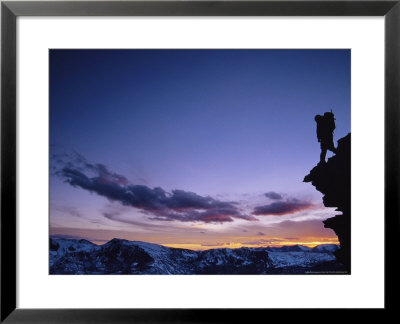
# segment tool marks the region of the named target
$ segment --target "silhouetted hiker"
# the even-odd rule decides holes
[[[323,116],[319,115],[315,115],[315,120],[317,124],[317,134],[318,142],[320,142],[321,148],[320,163],[325,163],[326,154],[328,149],[336,154],[337,150],[334,146],[333,138],[333,134],[335,127],[335,119],[333,113],[331,109],[331,112],[325,112]]]

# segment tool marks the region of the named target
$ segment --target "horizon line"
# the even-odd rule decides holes
[[[100,246],[104,245],[114,240],[118,240],[132,242],[138,242],[157,245],[166,247],[170,248],[181,249],[196,251],[212,250],[221,249],[229,249],[252,248],[277,248],[295,246],[297,245],[305,247],[312,248],[322,245],[333,245],[340,246],[339,241],[333,242],[320,241],[308,242],[286,242],[289,244],[271,244],[267,245],[263,244],[258,245],[254,245],[239,243],[234,243],[230,242],[229,244],[225,243],[220,245],[215,244],[214,246],[202,246],[201,243],[163,243],[165,244],[136,240],[131,240],[120,238],[113,238],[109,240],[101,240],[81,238],[65,237],[53,237],[57,235],[50,235],[49,238],[54,239],[77,240],[75,241],[84,240],[90,242],[95,245]],[[190,246],[193,245],[197,245],[201,247],[199,248],[195,249],[183,246]]]

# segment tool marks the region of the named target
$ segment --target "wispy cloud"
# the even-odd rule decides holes
[[[82,218],[83,217],[82,213],[78,211],[75,207],[69,206],[64,206],[53,204],[51,204],[51,209],[53,210],[67,214],[71,216]]]
[[[260,245],[276,243],[282,242],[284,240],[278,239],[259,239],[261,240],[256,240],[252,241],[244,242],[241,244],[248,245]]]
[[[226,243],[202,243],[201,246],[208,247],[220,247],[226,245],[230,245],[230,242]]]
[[[89,241],[104,242],[108,242],[108,240],[97,239],[89,237],[80,236],[76,235],[60,234],[54,234],[49,236],[51,237],[49,238],[56,239],[70,239],[79,240],[83,239]]]

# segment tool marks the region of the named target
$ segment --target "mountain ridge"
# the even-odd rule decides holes
[[[207,249],[203,250],[190,249],[186,248],[174,247],[170,247],[165,245],[149,242],[137,240],[132,241],[125,239],[117,238],[113,238],[107,241],[102,244],[97,244],[90,241],[86,239],[82,239],[63,237],[54,236],[50,235],[50,240],[56,241],[61,240],[82,242],[86,242],[91,244],[95,246],[104,246],[112,241],[119,242],[123,242],[139,244],[159,246],[167,248],[182,250],[197,251],[203,251],[223,249],[236,250],[234,249],[248,248],[252,249],[263,248],[269,249],[269,248],[273,249],[290,248],[301,247],[310,250],[314,249],[318,247],[327,246],[335,246],[339,248],[341,244],[327,243],[319,244],[315,246],[311,247],[306,245],[298,244],[278,246],[270,246],[268,245],[259,247],[245,246],[239,248],[219,247],[211,247]]]
[[[50,238],[49,242],[50,250],[50,274],[251,274],[304,273],[311,271],[316,266],[325,268],[329,271],[335,271],[340,270],[340,264],[336,263],[336,258],[333,253],[339,249],[339,245],[323,245],[312,248],[297,245],[284,247],[284,249],[276,247],[257,247],[253,248],[245,247],[235,249],[225,248],[219,248],[201,251],[167,247],[157,244],[139,241],[131,241],[115,238],[102,245],[97,245],[86,240]]]

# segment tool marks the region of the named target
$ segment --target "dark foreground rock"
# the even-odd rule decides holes
[[[350,133],[338,141],[338,152],[325,163],[319,164],[311,170],[309,174],[304,178],[304,182],[310,182],[319,191],[323,194],[323,202],[326,207],[336,207],[336,210],[343,214],[327,219],[323,222],[325,227],[333,229],[338,237],[341,248],[335,254],[338,260],[343,264],[346,271],[350,274],[351,266],[351,247],[350,249],[351,241],[351,136]]]

